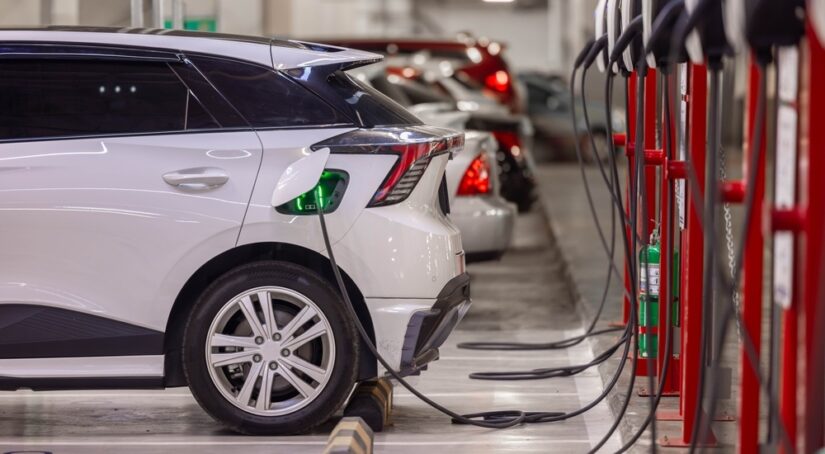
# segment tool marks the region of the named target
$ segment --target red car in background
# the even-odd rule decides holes
[[[505,105],[514,113],[522,112],[515,86],[515,82],[502,55],[505,46],[499,42],[468,37],[460,40],[385,39],[322,39],[323,42],[338,46],[365,50],[392,56],[397,55],[401,56],[414,54],[425,51],[433,58],[449,59],[455,66],[457,72],[463,74],[484,87],[484,93]]]

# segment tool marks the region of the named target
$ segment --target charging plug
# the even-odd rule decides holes
[[[748,45],[758,54],[769,54],[771,46],[788,46],[797,44],[805,32],[804,22],[805,6],[804,0],[727,0],[725,8],[725,30],[727,38],[736,51],[743,51]]]
[[[607,0],[599,0],[595,12],[595,39],[598,40],[607,34],[607,19],[606,14],[607,4]],[[603,56],[596,61],[599,72],[605,72],[607,65],[607,58],[608,56],[606,46],[602,46]]]
[[[608,40],[607,49],[608,56],[612,51],[615,43],[621,33],[622,28],[621,19],[621,0],[608,0],[606,7],[606,27]],[[628,71],[624,64],[623,60],[620,59],[610,66],[610,68],[614,74]]]
[[[683,51],[674,56],[670,56],[672,33],[678,20],[685,10],[685,0],[645,0],[643,4],[643,39],[649,66],[654,67],[658,66],[667,67],[671,64],[684,62],[686,57]],[[669,61],[672,57],[676,61]]]
[[[685,7],[689,14],[695,18],[695,25],[686,42],[686,48],[691,61],[696,64],[702,64],[707,60],[709,68],[717,70],[721,69],[722,58],[726,55],[730,55],[732,52],[725,33],[722,2],[718,0],[685,0]]]
[[[620,57],[616,58],[623,60],[626,67],[631,70],[635,69],[644,51],[643,46],[643,42],[640,28],[638,32],[633,32],[632,40],[625,45]],[[631,27],[631,22],[637,18],[641,17],[642,11],[642,0],[622,0],[621,9],[622,35]]]

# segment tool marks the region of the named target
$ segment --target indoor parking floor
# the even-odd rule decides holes
[[[461,341],[508,341],[541,342],[555,340],[581,332],[582,324],[563,276],[563,263],[542,215],[535,213],[518,217],[514,247],[501,261],[471,265],[473,308],[441,351],[441,358],[416,380],[418,388],[440,403],[462,413],[491,410],[572,411],[591,401],[603,388],[599,373],[592,369],[574,377],[512,382],[469,380],[470,371],[526,370],[583,363],[593,358],[589,341],[567,350],[504,352],[463,350],[455,347]],[[288,437],[252,437],[236,435],[223,429],[201,410],[186,388],[153,391],[130,391],[0,392],[0,452],[19,451],[51,452],[55,454],[100,452],[137,453],[223,453],[241,449],[246,453],[320,453],[335,422],[331,421],[311,435]],[[445,452],[586,452],[606,433],[614,418],[604,401],[583,415],[561,422],[520,426],[501,431],[451,424],[449,418],[430,408],[402,388],[395,387],[394,426],[375,436],[375,451],[380,453]],[[614,452],[620,445],[616,434],[604,446],[605,451]]]

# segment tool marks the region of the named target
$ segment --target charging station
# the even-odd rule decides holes
[[[0,4],[0,16],[15,27],[0,30],[0,400],[1,452],[213,451],[363,453],[444,450],[463,452],[656,452],[669,450],[822,454],[825,443],[825,0],[340,0],[259,0],[133,0],[124,3],[54,0],[19,7]]]

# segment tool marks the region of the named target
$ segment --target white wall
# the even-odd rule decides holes
[[[469,31],[478,36],[501,41],[510,45],[505,55],[516,70],[535,69],[566,73],[578,50],[592,33],[592,11],[597,0],[548,0],[546,5],[527,9],[517,7],[529,1],[519,0],[512,4],[493,4],[475,0],[183,0],[185,18],[215,17],[220,32],[259,35],[272,35],[322,39],[328,37],[367,36],[428,37],[453,38],[459,31]],[[129,0],[0,0],[0,26],[41,24],[41,4],[51,4],[51,24],[66,24],[125,26],[129,24]],[[151,25],[151,0],[144,0],[146,22]],[[171,18],[171,0],[164,0],[165,17]]]
[[[41,5],[39,1],[2,0],[0,0],[0,26],[30,26],[39,25],[40,21],[40,17]]]
[[[476,2],[460,2],[454,3],[426,1],[417,1],[416,6],[425,18],[442,29],[445,37],[454,37],[457,32],[469,31],[478,36],[500,41],[508,45],[506,56],[511,65],[516,69],[548,69],[556,65],[557,43],[551,42],[549,33],[551,20],[545,7],[520,11],[511,4],[484,4],[480,0]],[[553,50],[551,54],[551,43]]]
[[[399,30],[406,31],[410,29],[411,0],[291,0],[291,21],[290,28],[282,33],[301,38],[345,37],[354,36],[377,36],[396,35]]]

